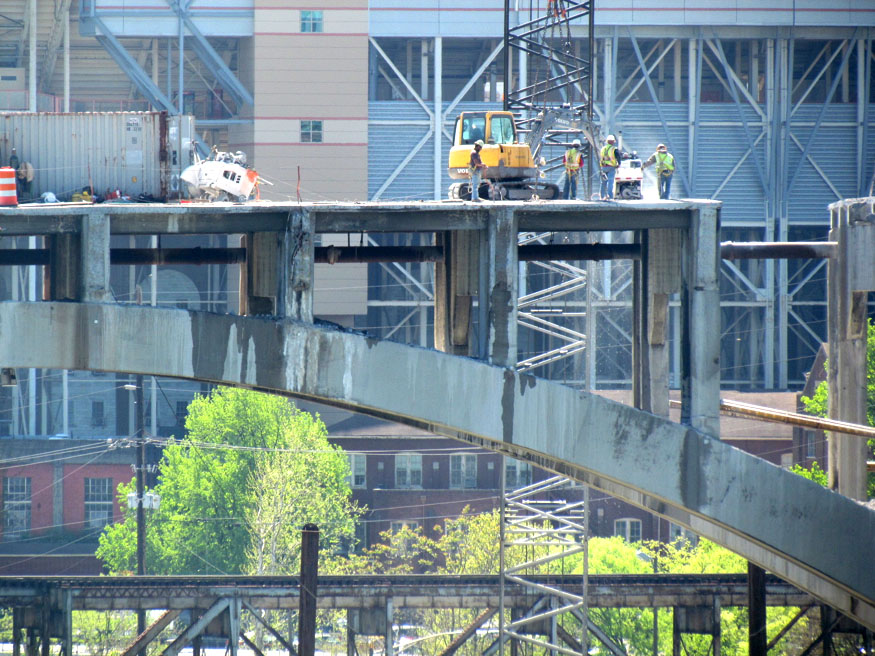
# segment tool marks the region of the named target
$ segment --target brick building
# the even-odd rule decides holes
[[[94,555],[103,526],[122,519],[122,509],[118,504],[116,491],[119,484],[130,481],[134,474],[135,451],[130,448],[113,448],[112,443],[101,440],[29,439],[0,441],[0,460],[2,467],[2,531],[0,535],[0,575],[27,574],[100,574],[102,567]]]

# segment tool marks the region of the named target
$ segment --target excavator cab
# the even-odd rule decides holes
[[[483,183],[477,192],[481,198],[502,199],[528,199],[534,196],[549,198],[558,197],[558,187],[540,181],[540,174],[533,160],[529,143],[519,143],[513,113],[505,111],[485,111],[481,112],[464,112],[459,115],[456,122],[453,145],[449,153],[448,172],[452,180],[470,180],[468,165],[474,143],[478,140],[483,140],[485,144],[480,152],[481,161],[488,167],[482,172]],[[471,198],[472,191],[468,182],[461,182],[450,185],[448,198],[467,200]]]

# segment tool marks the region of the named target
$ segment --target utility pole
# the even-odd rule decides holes
[[[298,656],[315,656],[315,637],[317,602],[318,552],[320,535],[318,525],[308,523],[302,528],[300,588],[298,626]]]
[[[137,575],[142,576],[146,574],[145,561],[145,544],[146,540],[145,527],[145,513],[144,504],[146,468],[145,463],[145,439],[144,430],[145,420],[144,409],[143,376],[137,374],[136,379],[135,399],[136,433],[136,517],[137,541]],[[145,630],[145,610],[140,609],[137,613],[137,636],[141,635]],[[139,652],[139,656],[146,656],[145,649]]]

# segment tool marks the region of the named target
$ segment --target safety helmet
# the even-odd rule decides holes
[[[657,150],[660,151],[666,151],[667,149],[665,145],[665,144],[660,143],[659,145],[658,143]]]
[[[479,139],[474,142],[475,147],[476,146],[484,146],[484,141]]]
[[[581,142],[579,139],[575,139],[572,143],[573,146],[575,147],[579,147],[581,146]]]
[[[606,137],[606,142],[611,143],[612,143],[616,142],[616,139],[614,135],[610,134]]]

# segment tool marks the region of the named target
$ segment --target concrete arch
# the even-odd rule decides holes
[[[875,514],[866,507],[682,425],[576,390],[470,359],[379,340],[329,327],[268,318],[254,318],[171,309],[98,304],[0,302],[0,362],[4,366],[103,370],[183,378],[256,388],[320,401],[423,428],[540,465],[670,518],[777,574],[870,628],[875,628]]]

